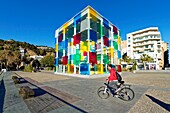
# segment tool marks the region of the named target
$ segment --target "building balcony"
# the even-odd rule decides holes
[[[148,45],[153,45],[155,43],[151,42],[143,42],[145,43],[137,44],[133,44],[134,47],[138,47]]]
[[[148,31],[150,32],[145,32],[141,34],[135,35],[133,38],[133,39],[146,36],[155,35],[160,35],[160,32],[158,31]],[[159,37],[159,39],[160,39],[160,38]]]

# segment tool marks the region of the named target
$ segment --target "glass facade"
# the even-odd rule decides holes
[[[56,30],[56,36],[55,34],[56,43],[55,68],[55,73],[71,73],[85,75],[97,74],[101,74],[108,73],[107,66],[109,64],[111,64],[117,67],[119,72],[122,69],[118,69],[120,67],[121,52],[121,41],[120,32],[117,27],[116,27],[107,20],[100,15],[95,10],[88,6],[87,8],[86,8],[74,17],[72,19]]]

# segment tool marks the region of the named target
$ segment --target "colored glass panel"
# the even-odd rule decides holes
[[[63,65],[67,65],[68,63],[68,56],[64,56],[62,59],[63,62],[62,63]]]
[[[74,39],[73,44],[75,45],[80,43],[81,34],[79,33],[80,34],[76,34],[74,37]]]
[[[89,64],[83,63],[81,64],[80,65],[80,73],[84,75],[87,74],[89,74]]]
[[[58,42],[61,42],[63,39],[63,34],[60,34],[58,38]]]
[[[118,50],[118,46],[117,42],[114,41],[114,49],[117,50]]]
[[[122,58],[121,57],[121,51],[118,50],[118,59]]]
[[[103,63],[105,64],[109,64],[109,58],[105,53],[103,56]]]
[[[91,30],[90,31],[90,40],[97,42],[97,33],[95,31]]]
[[[120,46],[121,42],[121,38],[122,37],[118,36],[118,43]]]
[[[66,28],[68,27],[68,22],[67,22],[63,25],[62,30],[63,28],[63,34],[67,33],[66,32]]]
[[[91,65],[97,64],[97,62],[96,53],[94,52],[89,52],[89,62],[93,64]]]
[[[55,46],[56,49],[56,53],[58,50],[58,44],[56,44],[56,48]]]
[[[103,37],[104,41],[104,45],[106,46],[109,46],[109,39],[105,36]]]
[[[55,65],[58,66],[58,58],[55,58]]]
[[[116,34],[114,34],[114,39],[118,39],[118,35]]]
[[[94,15],[96,18],[97,14],[96,11],[91,8],[89,8],[89,10],[90,14]]]
[[[118,29],[114,26],[113,25],[113,30],[114,34],[118,35]]]

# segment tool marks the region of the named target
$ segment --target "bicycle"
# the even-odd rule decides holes
[[[109,85],[108,83],[110,82],[104,83],[105,86],[101,86],[98,90],[97,92],[99,97],[102,99],[106,99],[109,98],[110,94],[110,92],[113,96],[114,97],[120,98],[121,99],[125,101],[129,101],[133,100],[133,99],[135,95],[134,91],[130,88],[132,86],[130,85],[124,84],[124,81],[120,81],[119,83],[118,81],[117,89],[114,88],[109,86]]]

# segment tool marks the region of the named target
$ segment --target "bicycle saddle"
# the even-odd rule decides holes
[[[120,81],[119,83],[124,84],[124,81]]]

